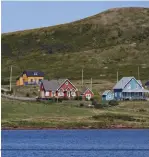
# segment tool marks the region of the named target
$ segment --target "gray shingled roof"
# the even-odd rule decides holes
[[[81,93],[81,94],[85,94],[84,93],[88,88],[87,87],[83,87]]]
[[[113,88],[114,89],[123,89],[128,82],[132,79],[134,78],[135,79],[134,77],[124,77],[118,82],[117,83]],[[141,80],[137,80],[137,81],[142,87],[142,84]]]
[[[141,80],[137,80],[140,85],[142,86],[142,84]]]
[[[83,87],[81,93],[82,94],[84,94],[86,90],[89,90],[93,93],[89,88],[85,87]]]
[[[105,90],[107,91],[104,91],[102,95],[106,95],[110,92],[112,91],[108,90]]]
[[[115,89],[123,89],[128,82],[133,78],[135,77],[123,77],[120,81],[116,83],[116,85],[112,88]]]
[[[61,84],[57,81],[59,80],[53,80],[47,81],[49,80],[44,80],[42,81],[45,91],[56,91]]]

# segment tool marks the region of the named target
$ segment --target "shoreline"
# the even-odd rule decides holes
[[[103,127],[99,128],[91,127],[1,127],[1,130],[88,130],[90,129],[95,130],[108,129],[112,130],[110,129],[149,129],[149,127],[137,127],[129,126],[117,125],[113,125],[115,126]]]

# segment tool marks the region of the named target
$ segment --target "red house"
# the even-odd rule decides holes
[[[77,88],[67,79],[63,80],[53,80],[47,81],[49,80],[43,80],[40,86],[40,97],[43,98],[59,97],[66,97],[68,98],[75,97],[77,93]]]
[[[88,88],[84,87],[82,91],[81,95],[83,99],[88,99],[89,100],[94,97],[94,93]]]

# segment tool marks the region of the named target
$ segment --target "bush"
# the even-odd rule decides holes
[[[52,100],[53,102],[62,102],[63,100],[67,100],[62,98],[52,98]],[[68,99],[67,99],[68,100]]]
[[[142,108],[138,110],[140,111],[138,112],[146,112],[146,110]]]
[[[1,84],[4,85],[8,85],[10,83],[9,80],[3,80],[5,79],[1,80]]]
[[[63,100],[69,100],[68,97],[64,97]]]
[[[119,105],[118,101],[114,100],[110,100],[112,101],[109,101],[109,105],[111,106],[115,106]]]
[[[92,105],[96,106],[95,105],[97,104],[97,100],[93,100],[92,103]]]
[[[80,103],[79,107],[84,107],[84,104],[82,103]]]
[[[30,97],[30,94],[28,93],[26,93],[26,97]]]
[[[95,98],[91,98],[90,101],[93,101],[94,99]]]
[[[77,96],[73,99],[76,100],[82,100],[82,96]]]
[[[35,92],[31,93],[35,96],[37,96],[37,93]]]
[[[97,103],[97,104],[94,105],[94,108],[98,109],[103,108],[102,104]]]
[[[7,91],[6,94],[11,94],[9,95],[13,94],[13,90],[9,91]]]

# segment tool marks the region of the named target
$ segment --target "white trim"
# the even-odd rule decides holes
[[[62,83],[61,84],[57,90],[59,90],[63,84],[67,81],[76,89],[75,91],[79,90],[71,83],[69,79],[67,79]]]
[[[94,96],[94,94],[88,87],[84,92],[83,94],[85,94],[85,93],[88,89]]]
[[[133,79],[139,84],[141,88],[143,87],[142,84],[141,84],[137,81],[135,77],[132,77],[125,85],[123,89],[128,85],[126,84],[130,84],[128,83]]]
[[[49,96],[49,91],[46,91],[45,94],[46,97]]]

